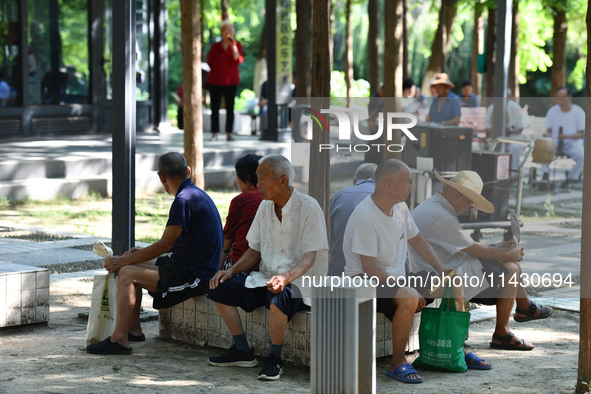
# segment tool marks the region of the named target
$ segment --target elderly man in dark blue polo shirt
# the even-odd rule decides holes
[[[158,161],[158,175],[166,192],[175,196],[170,210],[168,222],[160,240],[145,248],[132,248],[121,256],[106,257],[105,267],[110,273],[119,270],[116,326],[112,335],[103,341],[87,347],[87,352],[95,354],[113,354],[126,355],[132,352],[129,341],[145,341],[139,321],[139,314],[143,289],[147,289],[154,298],[153,306],[157,309],[170,307],[193,296],[207,293],[209,281],[218,270],[223,240],[221,220],[217,209],[210,197],[202,190],[195,186],[190,179],[190,170],[184,157],[178,153],[170,152],[161,156]],[[171,251],[171,256],[160,256]]]

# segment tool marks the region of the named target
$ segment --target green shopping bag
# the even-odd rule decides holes
[[[420,356],[413,362],[413,366],[432,368],[457,372],[465,372],[467,368],[463,348],[468,332],[471,313],[456,311],[453,287],[449,286],[446,290],[440,308],[426,308],[422,310],[419,332]]]

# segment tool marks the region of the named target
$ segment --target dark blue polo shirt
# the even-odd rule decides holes
[[[208,194],[193,184],[189,178],[182,183],[172,204],[166,226],[175,225],[181,225],[183,229],[182,233],[175,241],[172,247],[172,254],[171,258],[175,264],[185,267],[200,278],[208,281],[219,269],[220,258],[223,241],[223,233],[221,221],[218,210]]]

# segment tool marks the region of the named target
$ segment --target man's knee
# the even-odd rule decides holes
[[[136,275],[135,276],[136,267],[132,266],[124,266],[119,269],[118,274],[118,279],[121,283],[121,281],[126,282],[131,282],[135,279]]]
[[[412,314],[417,309],[419,301],[420,295],[415,289],[406,287],[402,287],[397,290],[395,296],[394,301],[394,305],[398,308],[400,308],[412,310]]]
[[[287,314],[280,309],[274,302],[271,302],[270,305],[270,319],[280,318],[282,319],[287,317]]]

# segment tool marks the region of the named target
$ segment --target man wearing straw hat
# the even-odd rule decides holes
[[[431,104],[430,110],[427,119],[427,121],[438,123],[445,126],[457,126],[460,121],[462,104],[460,98],[450,90],[455,86],[450,80],[446,73],[438,73],[431,84],[437,95]]]
[[[472,205],[486,213],[494,212],[494,206],[481,195],[483,183],[479,175],[473,171],[462,171],[448,181],[436,174],[437,179],[446,186],[444,191],[433,196],[421,203],[411,214],[424,238],[430,243],[445,268],[453,268],[461,278],[485,278],[487,283],[478,283],[464,280],[464,298],[478,302],[496,305],[497,319],[494,333],[490,344],[491,348],[510,350],[532,350],[534,346],[513,334],[509,329],[509,322],[514,303],[517,304],[514,320],[520,322],[546,318],[552,314],[552,308],[536,304],[528,298],[522,285],[515,286],[515,277],[520,279],[521,269],[519,262],[523,259],[524,248],[512,241],[504,242],[491,246],[476,242],[463,230],[457,217]],[[411,270],[430,268],[418,254],[410,249],[409,255]],[[504,282],[500,282],[498,275],[504,273]]]

